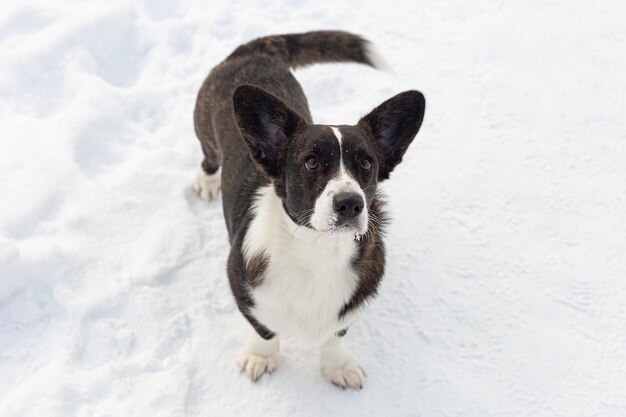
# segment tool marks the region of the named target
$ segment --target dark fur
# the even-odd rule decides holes
[[[381,197],[377,196],[373,201],[369,209],[369,215],[374,218],[370,223],[371,233],[369,232],[362,238],[359,244],[358,256],[354,258],[353,265],[359,277],[359,284],[350,300],[343,306],[339,313],[340,318],[350,311],[362,307],[364,303],[375,296],[377,292],[379,284],[384,274],[385,264],[385,250],[382,238],[384,227],[387,222],[387,218],[383,210]]]
[[[318,31],[301,34],[291,34],[260,38],[237,48],[228,58],[247,57],[258,54],[269,55],[278,57],[292,68],[319,63],[338,62],[354,62],[373,66],[372,62],[367,58],[365,51],[368,41],[354,34],[338,31]]]
[[[256,287],[262,284],[265,272],[269,263],[269,258],[263,252],[252,257],[248,262],[246,266],[246,278],[252,288]]]
[[[242,252],[243,240],[253,216],[249,210],[259,187],[272,183],[287,213],[295,223],[308,228],[311,214],[306,211],[324,189],[330,173],[337,172],[339,161],[330,157],[339,154],[339,146],[329,126],[313,125],[305,94],[288,68],[322,62],[349,61],[372,65],[366,54],[367,41],[349,33],[328,31],[260,38],[238,48],[224,61],[213,69],[199,91],[194,117],[196,130],[205,157],[201,165],[207,174],[214,173],[221,165],[224,214],[230,238],[231,250],[228,262],[228,274],[231,288],[240,310],[264,339],[275,335],[249,313],[254,302],[247,289],[261,284],[268,259],[263,256],[253,258],[246,268]],[[391,98],[368,114],[355,126],[341,126],[345,166],[365,192],[371,223],[367,234],[360,240],[358,254],[352,263],[359,277],[358,287],[350,300],[337,314],[341,317],[349,311],[359,308],[375,294],[384,272],[384,250],[381,233],[385,218],[376,186],[379,181],[384,180],[398,163],[421,125],[424,109],[424,99],[420,92],[409,91]],[[313,174],[304,167],[304,160],[314,154],[320,161],[320,171]],[[367,172],[358,168],[365,157],[371,159],[373,167]]]

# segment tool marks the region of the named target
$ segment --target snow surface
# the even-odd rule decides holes
[[[625,416],[626,410],[626,30],[623,1],[466,1],[393,3],[379,0],[322,3],[314,0],[206,1],[183,3],[149,1],[3,2],[0,8],[0,416],[319,416],[323,415],[490,416]],[[209,205],[192,193],[191,182],[202,155],[191,124],[195,95],[208,71],[238,45],[260,35],[339,27],[373,39],[395,72],[387,73],[356,65],[324,65],[297,71],[317,122],[353,123],[382,100],[405,89],[418,88],[428,97],[423,129],[386,187],[394,220],[387,236],[389,268],[379,296],[345,338],[369,374],[362,392],[342,391],[322,379],[316,350],[287,341],[278,371],[254,385],[237,373],[234,363],[248,332],[229,292],[224,270],[228,248],[220,201]]]

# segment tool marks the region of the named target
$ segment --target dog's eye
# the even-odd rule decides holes
[[[319,163],[317,159],[314,157],[308,157],[305,162],[305,166],[307,169],[312,171],[317,169],[319,167]]]
[[[362,160],[361,164],[361,168],[363,171],[367,171],[371,170],[372,166],[372,161],[368,158],[366,158]]]

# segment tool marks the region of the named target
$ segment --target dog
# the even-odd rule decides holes
[[[378,68],[381,62],[371,43],[359,36],[341,31],[318,31],[263,37],[240,46],[210,72],[199,90],[194,115],[195,131],[200,141],[204,157],[194,181],[195,192],[209,202],[222,190],[223,208],[231,248],[227,264],[227,274],[233,295],[239,309],[252,328],[250,339],[238,362],[239,369],[253,381],[276,368],[280,337],[290,335],[321,347],[321,371],[329,381],[343,388],[361,389],[366,374],[343,342],[347,330],[359,313],[376,294],[385,269],[383,230],[386,220],[378,184],[387,179],[420,129],[425,112],[425,98],[420,92],[412,90],[401,93],[382,103],[354,125],[313,125],[306,96],[290,69],[318,63],[355,62]]]

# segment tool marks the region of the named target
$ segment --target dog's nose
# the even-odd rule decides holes
[[[341,218],[346,220],[353,218],[357,216],[363,211],[364,205],[364,201],[362,197],[358,194],[354,193],[340,193],[334,196],[333,205],[335,211],[339,216]]]

